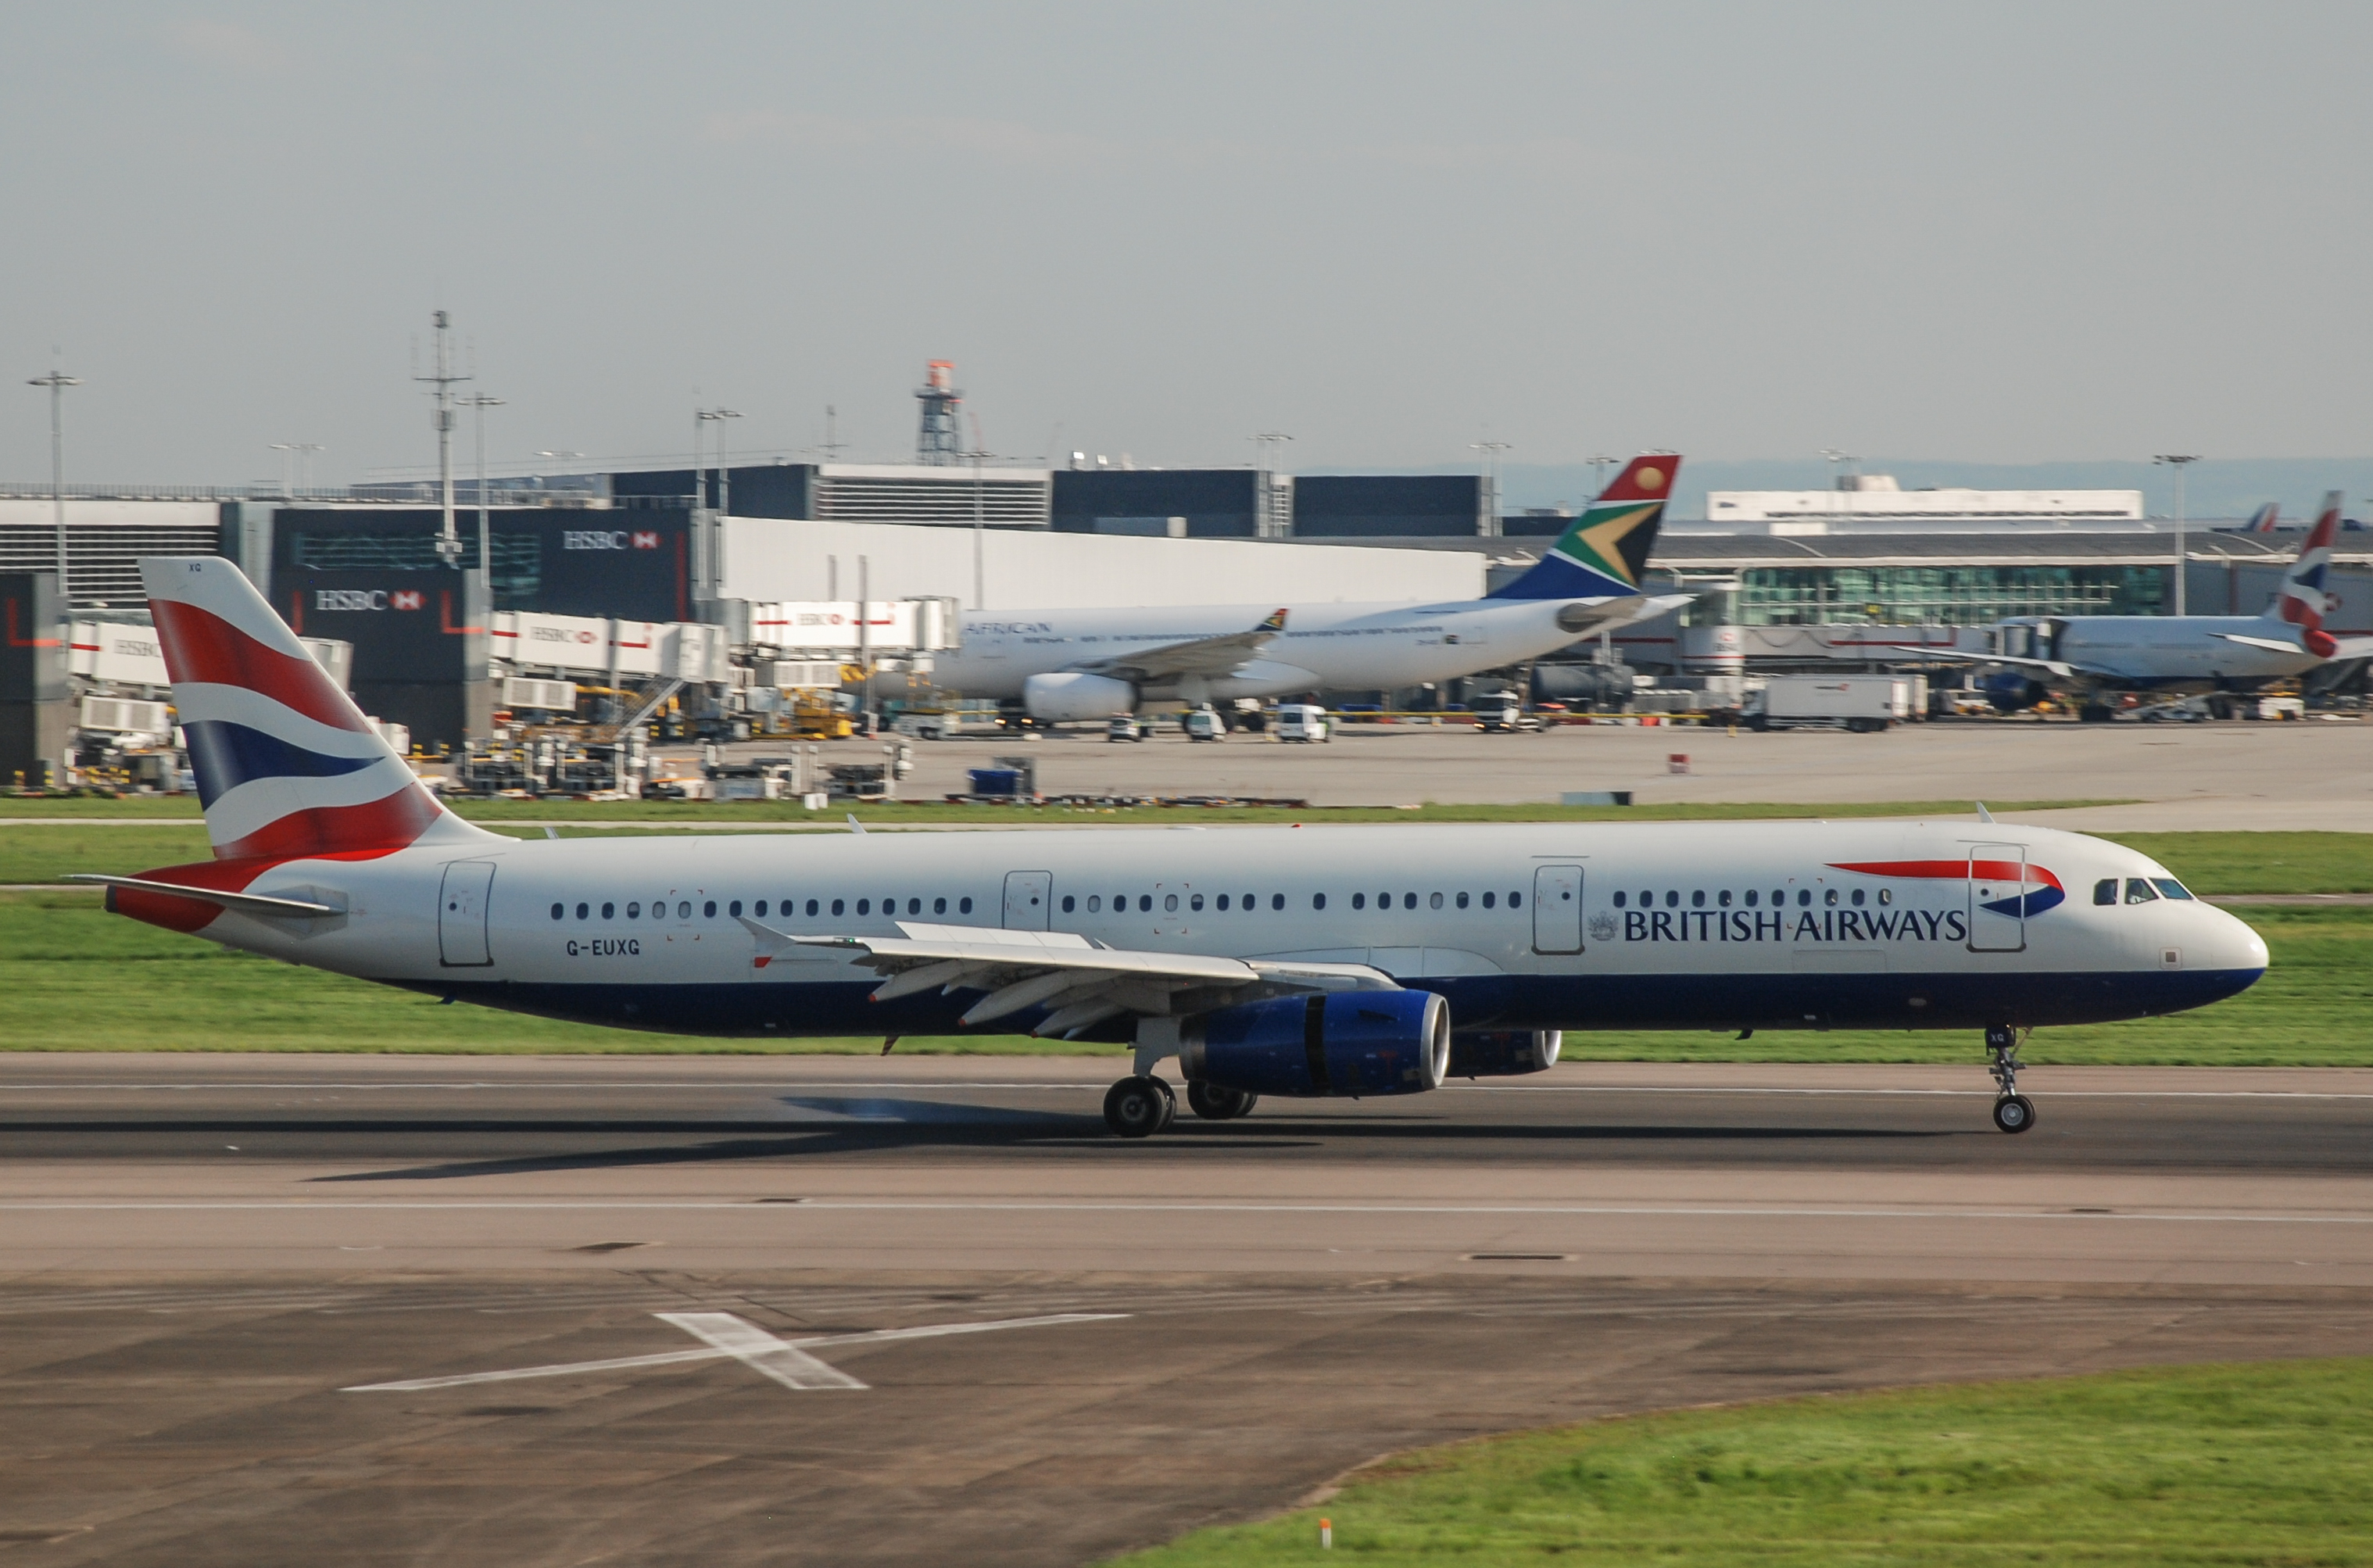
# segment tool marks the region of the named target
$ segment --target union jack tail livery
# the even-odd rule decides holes
[[[219,557],[143,557],[141,568],[216,860],[269,863],[301,858],[361,858],[389,853],[432,837],[473,844],[489,837],[449,813],[310,656],[235,564]]]
[[[1645,454],[1634,458],[1530,570],[1492,595],[1496,599],[1580,599],[1636,595],[1680,464],[1676,454]]]
[[[2342,492],[2328,492],[2313,526],[2302,545],[2297,561],[2285,575],[2274,612],[2279,619],[2299,628],[2301,646],[2319,658],[2331,659],[2338,650],[2338,641],[2323,628],[2323,616],[2328,605],[2326,581],[2341,512]]]

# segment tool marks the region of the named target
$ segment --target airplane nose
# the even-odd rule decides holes
[[[2189,965],[2225,971],[2262,971],[2269,965],[2269,952],[2262,936],[2245,922],[2225,910],[2203,904],[2200,912],[2208,918],[2209,930],[2205,932],[2201,961]]]

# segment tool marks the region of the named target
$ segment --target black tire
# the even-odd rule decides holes
[[[1146,1081],[1153,1085],[1161,1104],[1161,1117],[1157,1131],[1167,1131],[1175,1122],[1177,1107],[1176,1096],[1166,1081],[1149,1075]]]
[[[1195,1115],[1202,1118],[1215,1121],[1232,1119],[1247,1114],[1258,1097],[1250,1093],[1200,1081],[1189,1082],[1186,1095],[1188,1106]]]
[[[1994,1123],[1999,1130],[2007,1134],[2022,1133],[2030,1129],[2035,1122],[2035,1110],[2031,1101],[2022,1094],[2014,1094],[1997,1098],[1993,1114]]]
[[[1114,1083],[1105,1098],[1103,1114],[1110,1130],[1125,1138],[1145,1138],[1162,1129],[1175,1113],[1175,1101],[1165,1086],[1151,1078],[1132,1076]]]

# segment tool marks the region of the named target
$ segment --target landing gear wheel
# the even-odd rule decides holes
[[[1189,1082],[1186,1098],[1189,1107],[1199,1117],[1213,1120],[1232,1119],[1248,1114],[1258,1097],[1251,1093],[1199,1081]]]
[[[1144,1138],[1164,1129],[1175,1115],[1175,1098],[1164,1082],[1151,1077],[1134,1076],[1121,1080],[1109,1089],[1104,1104],[1105,1119],[1113,1132],[1126,1138]]]
[[[2016,1134],[2031,1129],[2036,1114],[2032,1102],[2016,1091],[2016,1075],[2021,1065],[2016,1055],[2026,1031],[2005,1024],[1989,1026],[1984,1041],[1990,1060],[1988,1071],[1998,1086],[1998,1096],[1993,1108],[1993,1122],[2002,1132]]]
[[[1996,1099],[1993,1113],[1994,1124],[2003,1133],[2015,1134],[2028,1130],[2034,1124],[2035,1111],[2031,1102],[2022,1094],[2011,1094]]]

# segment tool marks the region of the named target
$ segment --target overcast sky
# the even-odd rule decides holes
[[[1292,467],[1463,465],[1484,439],[1544,465],[1659,445],[1713,459],[1807,458],[1822,447],[2003,463],[2134,458],[2174,449],[2250,458],[2367,453],[2373,8],[2361,5],[512,5],[14,6],[0,62],[7,240],[0,358],[19,389],[0,430],[0,478],[47,477],[43,395],[22,384],[64,346],[75,476],[235,483],[279,472],[270,442],[321,441],[325,480],[434,461],[426,405],[407,376],[433,307],[451,310],[496,410],[491,448],[507,467],[544,448],[614,459],[685,452],[695,395],[738,409],[734,451],[805,456],[835,403],[850,459],[907,458],[924,361],[953,358],[988,450],[1025,458],[1081,449],[1165,465],[1244,462],[1254,431],[1290,431]]]

